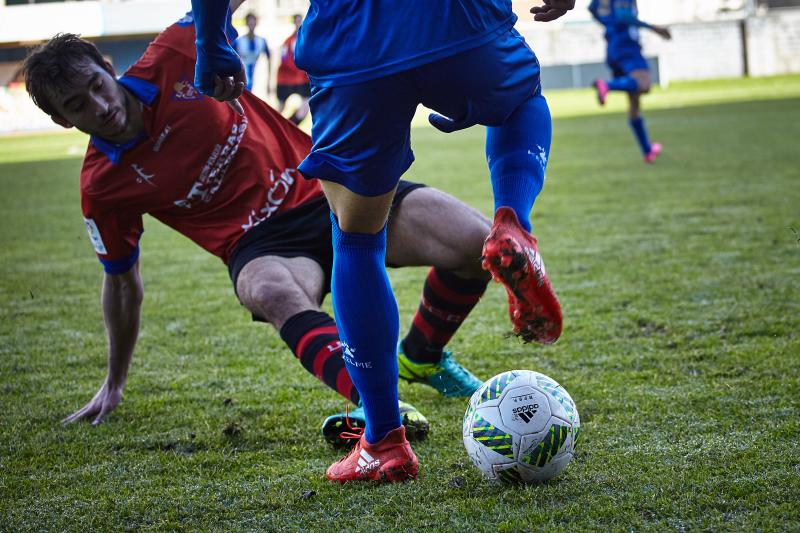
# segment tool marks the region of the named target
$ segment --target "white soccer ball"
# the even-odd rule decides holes
[[[471,397],[463,422],[463,440],[469,456],[473,462],[488,479],[509,483],[535,483],[547,481],[561,473],[573,457],[580,430],[580,419],[575,403],[565,389],[552,379],[540,373],[524,370],[515,370],[500,374],[486,381]]]

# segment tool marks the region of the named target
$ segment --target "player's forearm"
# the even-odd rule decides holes
[[[639,28],[653,29],[653,26],[639,19],[630,8],[617,8],[615,11],[615,18],[617,21],[627,25]]]
[[[196,45],[207,52],[212,53],[214,49],[228,42],[225,30],[230,4],[229,0],[192,0],[191,2],[196,32]]]
[[[143,296],[143,287],[138,271],[138,263],[128,273],[117,276],[106,275],[103,283],[102,300],[103,313],[109,341],[108,352],[108,379],[110,385],[121,386],[125,383],[138,336],[140,321],[140,313]]]

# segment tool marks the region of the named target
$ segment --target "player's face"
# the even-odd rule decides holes
[[[247,17],[246,22],[250,33],[253,33],[257,24],[257,20],[256,18],[251,16],[252,17]]]
[[[60,116],[53,118],[60,124],[74,127],[86,133],[112,141],[118,141],[128,136],[130,123],[130,107],[129,98],[123,88],[107,70],[88,59],[77,68],[77,76],[71,80],[71,86],[62,92],[52,95],[52,100]]]
[[[294,18],[294,23],[295,27],[299,29],[299,28],[301,25],[302,21],[302,17],[298,15],[295,15]]]

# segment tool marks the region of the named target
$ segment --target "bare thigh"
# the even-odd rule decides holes
[[[304,257],[285,258],[278,256],[264,256],[250,261],[242,268],[237,281],[237,293],[242,304],[252,313],[271,323],[276,329],[280,329],[288,319],[300,312],[308,310],[318,310],[324,294],[325,275],[321,267],[315,260]]]
[[[651,88],[652,82],[652,77],[650,71],[645,69],[633,70],[635,71],[630,72],[630,76],[637,81],[638,87],[639,92],[643,94],[649,92]]]
[[[453,271],[463,278],[487,278],[488,274],[480,266],[483,243],[491,228],[491,222],[476,210],[444,192],[431,188],[421,188],[410,192],[397,208],[392,211],[388,227],[387,262],[400,266],[414,266],[429,265]]]

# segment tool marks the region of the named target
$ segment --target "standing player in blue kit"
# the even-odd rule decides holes
[[[662,144],[650,142],[644,120],[641,114],[641,95],[650,92],[652,80],[648,64],[642,55],[639,39],[639,28],[650,29],[666,40],[672,39],[668,28],[648,24],[638,19],[636,0],[592,0],[589,9],[595,19],[604,26],[607,45],[607,62],[615,78],[608,81],[598,79],[594,83],[599,103],[604,106],[609,91],[622,91],[627,93],[629,98],[629,123],[647,163],[653,163],[662,151]]]
[[[313,149],[298,168],[307,177],[320,179],[331,209],[334,254],[332,296],[346,367],[360,395],[366,416],[366,428],[350,454],[327,469],[327,478],[336,481],[372,480],[401,481],[418,476],[418,462],[407,440],[398,412],[397,367],[398,310],[385,269],[386,223],[397,184],[414,159],[410,144],[410,124],[419,103],[437,111],[429,119],[438,130],[451,132],[479,124],[487,126],[486,153],[495,201],[495,221],[483,251],[483,266],[506,286],[514,330],[524,341],[555,342],[563,329],[561,310],[530,231],[530,212],[543,184],[552,135],[550,112],[541,91],[538,59],[513,26],[517,19],[508,0],[403,0],[312,1],[296,43],[296,64],[310,75]],[[224,38],[227,0],[194,0],[198,55],[195,81],[199,90],[238,107],[235,100],[242,90],[241,64]],[[574,7],[574,0],[545,0],[544,6],[532,8],[536,20],[551,22]],[[447,214],[442,213],[442,225],[448,225]]]

